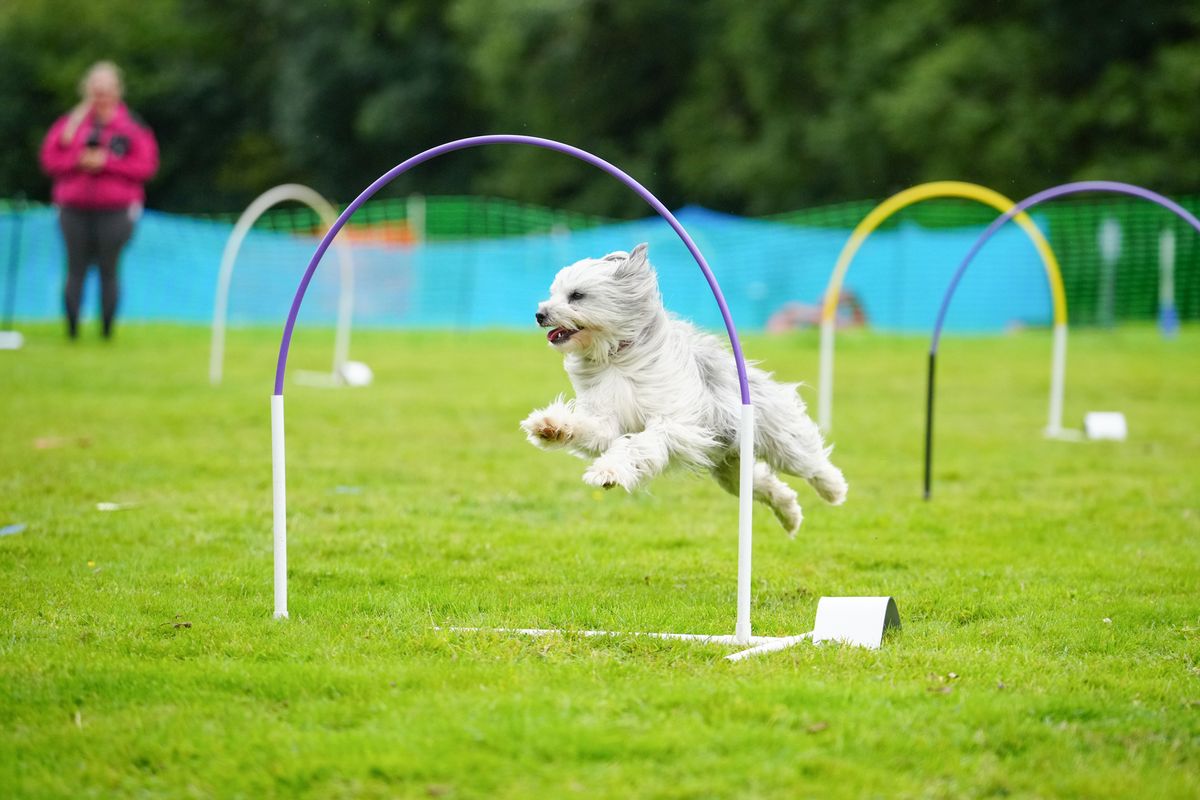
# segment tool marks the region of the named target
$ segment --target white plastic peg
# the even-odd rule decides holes
[[[1084,428],[1087,438],[1093,440],[1107,440],[1124,441],[1127,437],[1127,423],[1124,414],[1120,412],[1089,412],[1085,415]]]
[[[819,601],[813,635],[813,642],[833,641],[879,650],[886,629],[900,627],[900,618],[893,597],[822,597]]]

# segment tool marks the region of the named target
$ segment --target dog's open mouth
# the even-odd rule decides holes
[[[547,338],[550,344],[555,345],[565,343],[574,335],[579,331],[562,327],[558,327],[548,331]]]

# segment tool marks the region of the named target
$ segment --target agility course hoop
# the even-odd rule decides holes
[[[257,220],[269,209],[281,203],[291,201],[304,204],[317,213],[326,229],[331,228],[338,218],[336,210],[322,195],[307,186],[296,184],[283,184],[270,189],[252,201],[237,220],[224,248],[218,276],[214,305],[209,372],[210,383],[216,385],[222,382],[224,350],[228,311],[228,300],[233,269],[243,242]],[[339,382],[348,357],[351,324],[353,311],[353,266],[348,248],[340,245],[337,249],[340,268],[340,288],[331,379],[335,385]]]
[[[926,500],[930,500],[932,479],[933,413],[936,364],[936,358],[945,319],[953,296],[964,274],[975,256],[995,233],[1010,220],[1030,208],[1048,200],[1081,193],[1102,192],[1126,195],[1150,201],[1174,213],[1200,233],[1200,219],[1172,200],[1148,189],[1128,183],[1108,181],[1081,181],[1059,185],[1027,197],[1003,213],[989,225],[972,246],[955,272],[942,299],[933,331],[928,360],[928,378],[927,382],[923,493]]]
[[[928,199],[953,198],[973,200],[1004,213],[1013,208],[1014,202],[996,191],[973,183],[954,181],[938,181],[918,185],[900,192],[883,201],[866,215],[855,228],[839,255],[824,294],[821,316],[818,394],[818,423],[821,429],[828,432],[832,426],[834,367],[834,342],[837,310],[844,278],[855,256],[869,235],[896,213],[909,206]],[[1067,308],[1060,267],[1054,253],[1043,235],[1031,218],[1023,212],[1015,215],[1015,219],[1035,246],[1045,269],[1053,303],[1054,333],[1048,418],[1046,434],[1054,437],[1061,433],[1067,333]]]
[[[710,288],[721,313],[733,352],[741,395],[738,550],[737,575],[737,608],[735,630],[733,636],[711,636],[699,634],[646,634],[713,643],[750,645],[751,649],[733,656],[780,649],[810,637],[752,637],[750,623],[750,587],[752,540],[752,476],[754,464],[754,416],[745,361],[731,314],[715,277],[695,243],[673,214],[652,194],[636,180],[612,164],[586,151],[557,141],[524,135],[494,134],[454,140],[424,151],[402,162],[384,174],[364,190],[336,219],[320,242],[299,284],[283,329],[271,401],[275,618],[287,617],[286,495],[283,392],[287,359],[295,321],[306,291],[316,269],[337,233],[363,204],[394,179],[420,164],[450,152],[492,144],[514,144],[538,147],[567,155],[603,170],[631,189],[671,226],[696,261]]]

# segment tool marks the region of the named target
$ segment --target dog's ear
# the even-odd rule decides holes
[[[624,261],[617,269],[615,275],[618,277],[629,275],[633,275],[648,270],[649,266],[647,255],[648,247],[647,243],[640,243],[628,255]]]

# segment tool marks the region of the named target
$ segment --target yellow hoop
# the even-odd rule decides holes
[[[868,236],[893,214],[908,206],[924,200],[936,198],[958,198],[972,200],[988,205],[1004,214],[1016,205],[1010,199],[986,187],[959,181],[938,181],[919,185],[895,194],[875,207],[855,228],[839,255],[824,295],[821,316],[818,397],[818,421],[821,428],[829,432],[832,426],[833,373],[835,321],[843,280],[854,257]],[[1046,239],[1028,215],[1022,212],[1014,217],[1014,221],[1025,231],[1037,250],[1045,268],[1053,303],[1054,328],[1054,346],[1051,371],[1051,387],[1047,431],[1048,435],[1057,435],[1061,430],[1063,383],[1065,371],[1067,308],[1059,264]]]
[[[836,313],[844,278],[854,257],[868,236],[895,213],[915,203],[934,198],[957,198],[973,200],[992,207],[1002,214],[1008,211],[1016,204],[1000,193],[977,184],[955,181],[938,181],[919,185],[895,194],[875,207],[856,227],[839,255],[825,292],[822,310],[822,323],[832,321]],[[1037,250],[1045,268],[1052,297],[1055,325],[1066,324],[1067,310],[1060,268],[1056,258],[1045,238],[1029,216],[1023,212],[1013,219],[1027,234]]]

